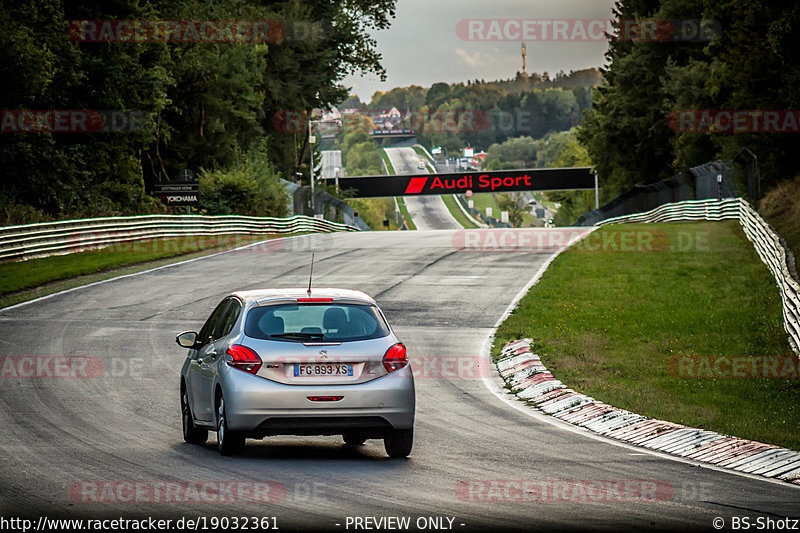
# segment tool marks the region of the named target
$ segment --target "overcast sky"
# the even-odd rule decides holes
[[[465,19],[510,19],[544,21],[555,19],[611,19],[612,0],[398,0],[396,17],[390,29],[374,33],[387,73],[387,82],[381,83],[376,75],[362,77],[350,76],[343,81],[364,101],[368,102],[375,91],[414,84],[428,87],[439,81],[451,83],[477,79],[495,80],[512,78],[521,68],[521,41],[470,41],[461,38],[456,29],[459,22]],[[527,72],[548,72],[551,76],[557,72],[602,66],[607,45],[604,41],[590,39],[575,41],[527,41]]]

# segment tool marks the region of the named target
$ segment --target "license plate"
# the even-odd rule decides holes
[[[296,364],[294,367],[294,377],[312,377],[335,376],[353,376],[353,364]]]

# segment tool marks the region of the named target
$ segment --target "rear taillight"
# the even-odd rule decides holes
[[[307,399],[314,402],[337,402],[342,400],[344,396],[307,396]]]
[[[386,370],[390,373],[403,368],[408,364],[406,348],[402,343],[398,343],[389,348],[383,358],[383,364]]]
[[[251,349],[242,345],[233,345],[227,350],[227,354],[231,356],[231,360],[227,361],[228,366],[253,374],[257,373],[263,363],[259,355]]]
[[[304,303],[315,303],[332,302],[334,298],[325,298],[310,297],[306,298],[297,298],[297,302]]]

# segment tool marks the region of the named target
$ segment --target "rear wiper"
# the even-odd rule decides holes
[[[324,334],[320,333],[312,333],[294,332],[281,334],[271,335],[272,338],[298,339],[305,340],[318,340],[324,338]]]

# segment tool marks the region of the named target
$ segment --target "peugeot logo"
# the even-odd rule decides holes
[[[327,358],[328,354],[328,351],[326,350],[320,350],[320,354],[323,359]]]

